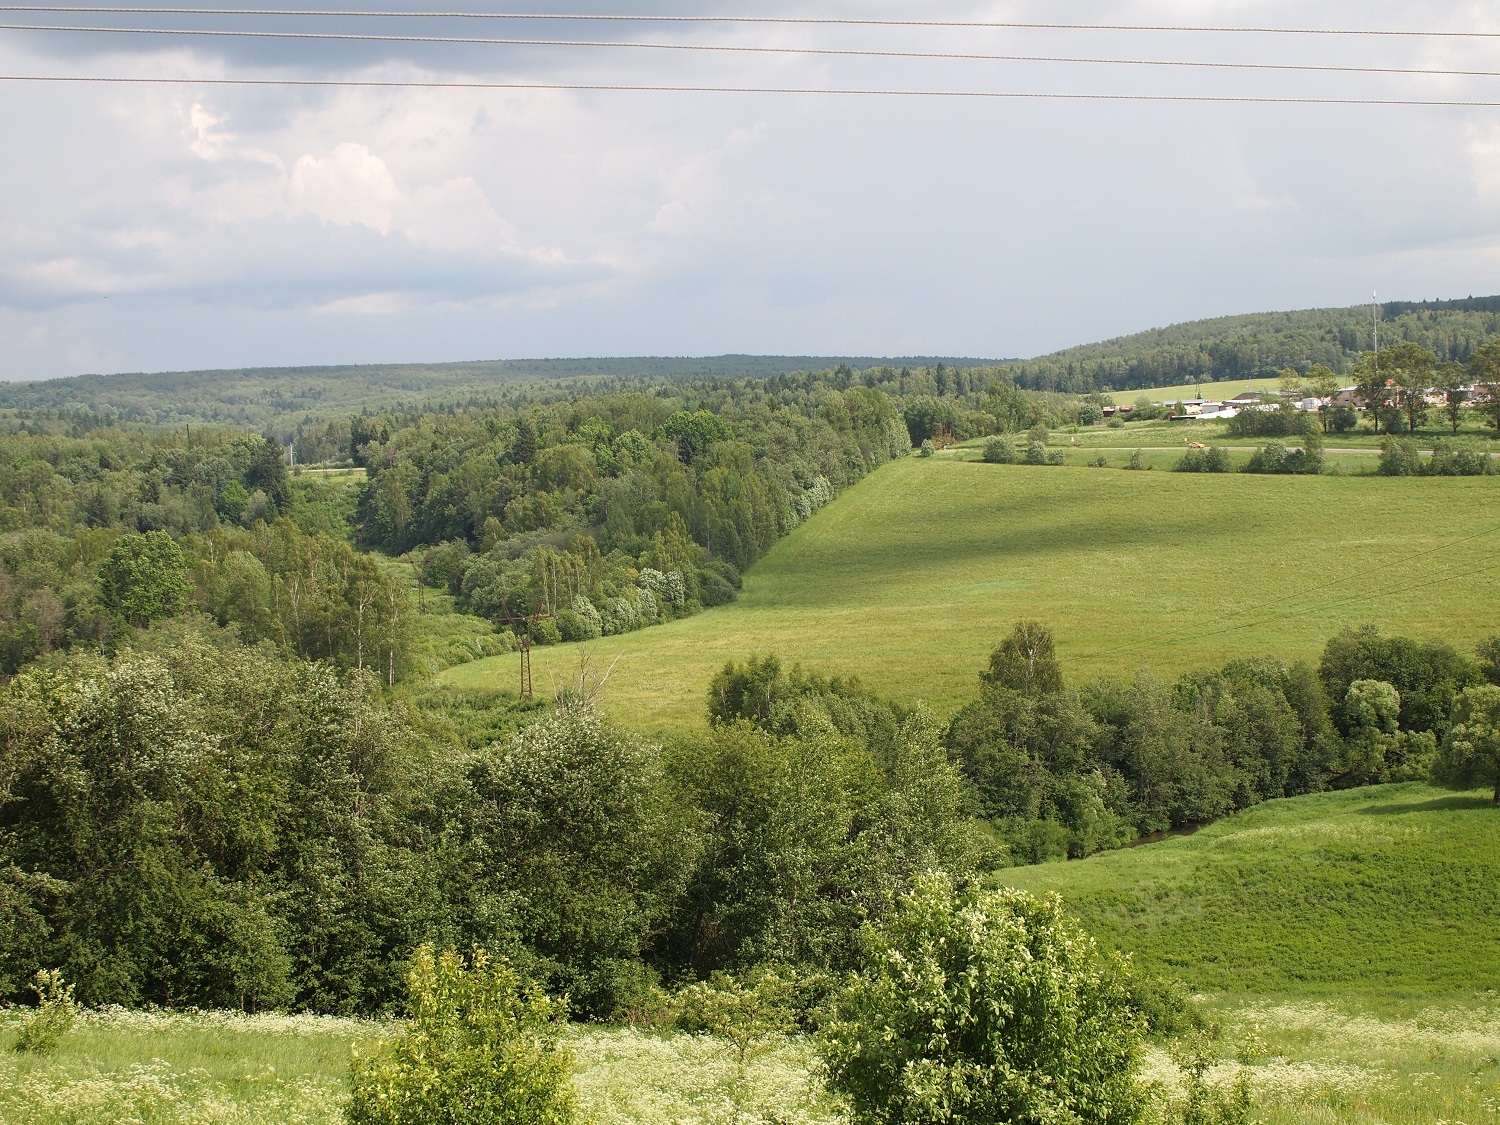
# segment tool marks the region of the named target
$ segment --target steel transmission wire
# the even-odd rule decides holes
[[[66,25],[0,24],[0,30],[39,32],[324,41],[358,41],[423,44],[463,44],[495,46],[631,49],[691,52],[954,61],[979,61],[1045,64],[1065,64],[1318,73],[1459,77],[1500,77],[1500,71],[1482,70],[1189,60],[1158,60],[1100,57],[1049,56],[776,46],[760,46],[627,41],[445,36],[414,36],[366,33],[273,31],[234,29],[127,28]]]
[[[1322,28],[1256,26],[1119,24],[1022,21],[957,21],[805,17],[718,16],[520,12],[294,9],[0,5],[0,11],[81,14],[146,14],[272,17],[472,19],[689,24],[704,24],[1036,30],[1349,37],[1470,38],[1485,39],[1500,38],[1500,31],[1401,29]]]

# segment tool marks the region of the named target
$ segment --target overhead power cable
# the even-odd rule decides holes
[[[1458,77],[1500,77],[1500,71],[1482,70],[1185,60],[1157,60],[1122,58],[961,53],[776,46],[760,46],[627,41],[445,36],[413,36],[365,33],[270,31],[233,29],[129,28],[19,24],[0,24],[0,30],[206,37],[388,42],[422,44],[463,44],[493,46],[636,49],[691,52],[906,59],[948,61],[983,61],[1046,64],[1068,64],[1321,73]]]
[[[516,12],[423,11],[146,7],[59,6],[45,5],[0,5],[0,11],[84,14],[147,14],[269,17],[475,19],[696,24],[828,26],[1086,31],[1313,36],[1367,36],[1427,38],[1500,38],[1500,31],[1277,27],[1257,26],[1116,24],[1019,21],[960,21],[802,17],[722,16]]]
[[[0,75],[0,82],[276,87],[530,91],[791,95],[865,97],[956,98],[1088,102],[1182,103],[1465,108],[1500,108],[1500,100],[1460,99],[1203,95],[951,90],[745,86],[720,86],[452,81],[155,77],[64,75]]]

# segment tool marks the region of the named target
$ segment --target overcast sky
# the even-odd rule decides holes
[[[1200,316],[1390,299],[1440,298],[1500,292],[1500,109],[1271,106],[766,95],[2,84],[0,106],[0,377],[15,379],[103,371],[554,356],[726,353],[1021,356]],[[708,85],[1500,99],[1500,78],[1348,75],[966,61],[887,60],[653,50],[221,40],[0,31],[0,73]],[[481,21],[317,20],[56,16],[49,19],[143,27],[225,27],[1015,54],[1500,70],[1500,42],[1079,32]],[[980,3],[871,0],[619,3],[553,0],[546,11],[1459,29],[1500,31],[1500,3],[1324,0],[1320,3],[1049,0]],[[504,10],[502,0],[432,0],[441,9]]]

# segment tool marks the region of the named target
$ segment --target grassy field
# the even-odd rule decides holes
[[[1495,514],[1500,482],[1493,478],[1271,477],[988,465],[943,457],[906,459],[884,466],[781,541],[748,573],[740,601],[684,620],[590,644],[603,665],[619,658],[604,704],[623,720],[653,730],[700,722],[709,677],[727,660],[767,652],[826,671],[857,675],[881,693],[950,710],[972,696],[987,653],[1020,617],[1040,619],[1054,627],[1067,674],[1079,679],[1149,668],[1164,676],[1254,652],[1315,659],[1329,635],[1361,621],[1468,645],[1500,627],[1500,521]],[[507,655],[448,669],[440,680],[458,687],[505,688],[516,682],[517,656]],[[576,646],[559,646],[534,652],[539,687],[578,664]]]
[[[1410,783],[1269,802],[1188,835],[1080,861],[1006,870],[999,880],[1035,892],[1056,891],[1104,944],[1130,952],[1138,964],[1178,977],[1207,996],[1212,1013],[1224,1023],[1226,1049],[1253,1075],[1266,1122],[1469,1123],[1500,1121],[1500,867],[1500,814],[1485,794],[1453,794]]]
[[[150,1123],[154,1125],[308,1125],[340,1122],[347,1091],[350,1046],[368,1047],[395,1027],[370,1021],[306,1016],[130,1012],[116,1009],[88,1013],[53,1056],[39,1060],[10,1050],[24,1013],[0,1013],[0,1120],[10,1125]],[[742,1074],[720,1041],[677,1033],[651,1033],[622,1028],[574,1026],[565,1039],[575,1057],[574,1082],[590,1125],[724,1125],[740,1112],[743,1125],[771,1121],[794,1125],[830,1125],[843,1120],[812,1076],[812,1048],[806,1039],[777,1040],[753,1057]]]
[[[1500,986],[1500,816],[1487,794],[1453,794],[1416,783],[1335,792],[1264,803],[1191,834],[1073,862],[1006,869],[997,879],[1033,892],[1057,891],[1101,942],[1132,953],[1139,964],[1182,980],[1198,992],[1318,999],[1364,993],[1383,1002],[1464,1000]]]
[[[1157,403],[1197,398],[1201,389],[1203,398],[1215,401],[1224,401],[1246,391],[1274,391],[1279,388],[1280,378],[1259,378],[1242,380],[1210,381],[1130,391],[1113,392],[1110,396],[1118,405],[1132,405],[1139,397],[1144,396]]]

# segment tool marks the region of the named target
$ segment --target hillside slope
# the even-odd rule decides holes
[[[1021,617],[1051,624],[1068,677],[1128,676],[1143,666],[1164,677],[1256,653],[1315,660],[1331,634],[1366,621],[1418,636],[1444,636],[1466,647],[1496,629],[1495,619],[1471,608],[1500,604],[1500,570],[1485,561],[1495,550],[1494,478],[1279,477],[1006,466],[913,456],[881,467],[782,540],[748,572],[739,601],[680,621],[589,643],[589,650],[606,664],[620,656],[605,704],[623,720],[652,729],[700,723],[710,677],[725,661],[768,652],[827,673],[858,676],[879,693],[949,711],[974,696],[987,654]],[[516,655],[453,668],[442,678],[463,685],[508,688],[516,682]],[[576,646],[537,649],[537,674],[576,667]]]
[[[998,880],[1033,892],[1056,891],[1103,943],[1132,953],[1139,963],[1178,978],[1196,990],[1237,994],[1318,996],[1363,991],[1435,1001],[1439,995],[1468,996],[1500,987],[1500,811],[1483,794],[1454,794],[1410,783],[1271,801],[1188,835],[1078,861],[1004,870]]]
[[[1264,378],[1286,367],[1302,369],[1319,362],[1342,374],[1361,352],[1373,346],[1372,308],[1368,306],[1249,314],[1193,321],[1067,349],[1053,354],[1005,365],[1018,384],[1029,388],[1080,393],[1102,388],[1117,391],[1219,381]],[[1381,344],[1410,339],[1434,350],[1441,359],[1464,360],[1481,341],[1500,332],[1500,297],[1470,298],[1452,301],[1387,303],[1379,307]]]

